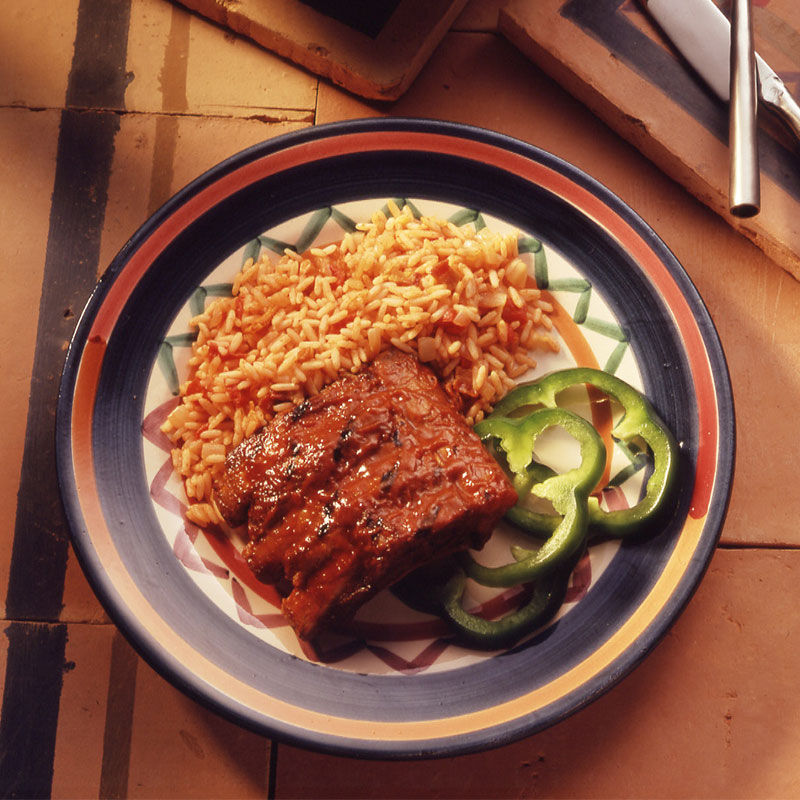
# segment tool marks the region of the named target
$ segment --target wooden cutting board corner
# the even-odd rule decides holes
[[[750,240],[791,275],[800,280],[800,146],[768,112],[760,113],[759,148],[761,167],[761,213],[746,220],[731,216],[728,206],[729,154],[727,142],[728,107],[712,94],[663,35],[638,2],[626,0],[512,0],[500,10],[499,29],[511,43],[682,186]],[[761,0],[753,6],[756,48],[779,75],[796,98],[800,95],[800,4],[796,0]]]
[[[236,33],[247,37],[260,45],[353,93],[371,100],[394,101],[405,92],[468,0],[382,0],[391,12],[383,23],[376,27],[355,18],[348,21],[347,6],[340,0],[338,16],[324,13],[299,0],[175,0],[189,9]]]

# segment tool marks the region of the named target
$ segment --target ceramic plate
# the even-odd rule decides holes
[[[526,144],[488,131],[441,122],[385,119],[350,122],[305,130],[250,148],[212,169],[175,196],[134,235],[101,279],[81,318],[66,360],[57,417],[58,465],[63,497],[79,561],[111,617],[147,661],[184,691],[246,727],[299,744],[340,754],[393,758],[458,754],[506,743],[560,721],[613,686],[651,650],[682,610],[701,578],[717,542],[731,488],[734,448],[732,396],[721,346],[706,309],[683,269],[650,228],[609,191],[570,164]],[[300,645],[281,617],[273,592],[252,578],[240,555],[240,539],[202,530],[185,520],[186,497],[172,469],[168,443],[160,430],[184,378],[193,334],[188,321],[210,298],[230,291],[231,280],[248,256],[332,241],[390,201],[409,202],[418,212],[518,233],[524,260],[552,300],[560,353],[542,356],[533,374],[575,364],[597,366],[623,377],[647,394],[681,444],[680,482],[676,511],[657,534],[643,541],[593,546],[576,570],[564,605],[555,620],[506,652],[480,652],[456,646],[439,620],[407,607],[389,591],[372,600],[358,615],[358,635],[330,639],[315,648]],[[645,475],[623,452],[615,462],[609,502],[634,503]],[[498,531],[491,544],[505,549],[509,532]]]

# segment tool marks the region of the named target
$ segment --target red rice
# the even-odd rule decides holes
[[[181,401],[162,428],[174,444],[173,467],[181,475],[190,504],[188,517],[199,525],[221,521],[212,498],[212,480],[228,452],[275,415],[319,391],[345,371],[356,372],[390,345],[415,354],[449,384],[469,423],[478,422],[535,362],[530,353],[538,349],[558,351],[549,314],[552,310],[528,276],[526,264],[518,257],[516,234],[502,235],[429,217],[415,219],[410,209],[389,204],[390,217],[379,212],[339,242],[301,254],[288,250],[274,263],[265,253],[256,261],[249,259],[235,278],[231,297],[214,299],[192,322],[198,333],[189,363],[189,378],[181,388]]]

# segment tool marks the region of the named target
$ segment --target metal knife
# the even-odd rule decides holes
[[[724,101],[730,101],[730,65],[731,27],[727,18],[712,0],[643,0],[645,7],[672,42],[716,94]],[[796,138],[800,142],[800,106],[794,99],[779,76],[760,56],[756,55],[760,99],[765,106],[779,116]]]

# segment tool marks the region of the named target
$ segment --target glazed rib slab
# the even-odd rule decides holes
[[[276,586],[283,597],[282,610],[300,638],[312,639],[323,630],[345,624],[365,601],[418,567],[467,547],[482,548],[499,519],[518,499],[506,476],[450,402],[433,373],[412,356],[393,350],[384,352],[362,373],[342,378],[291,411],[282,414],[232,452],[215,487],[216,503],[229,525],[247,524],[249,541],[243,554],[259,579]]]

